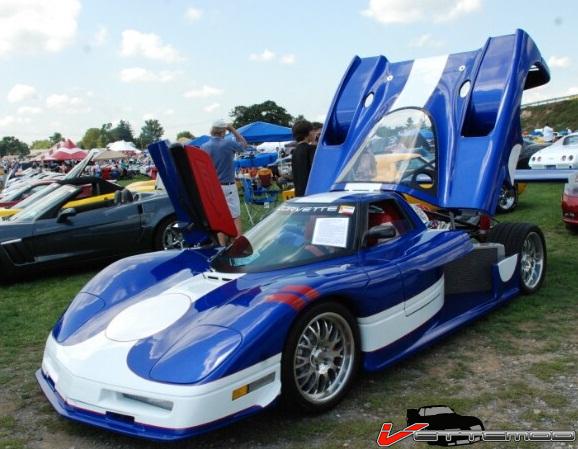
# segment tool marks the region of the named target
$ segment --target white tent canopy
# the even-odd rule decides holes
[[[136,148],[134,144],[135,143],[124,141],[125,140],[120,140],[115,142],[114,142],[107,145],[107,148],[112,151],[129,152],[135,153],[136,154],[140,154],[142,151]]]

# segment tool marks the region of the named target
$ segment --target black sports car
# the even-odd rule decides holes
[[[440,431],[457,431],[464,430],[481,431],[485,429],[483,423],[479,418],[472,416],[465,416],[455,413],[453,409],[444,405],[432,405],[414,409],[407,409],[407,425],[418,423],[428,423],[427,431],[439,430]],[[438,441],[434,445],[448,445],[467,444],[476,441],[470,441],[466,435],[462,437],[452,437],[451,441]]]
[[[80,178],[71,183],[67,183],[54,188],[40,200],[29,205],[14,215],[0,222],[0,280],[11,280],[17,275],[41,270],[45,268],[69,265],[76,265],[80,262],[115,258],[146,251],[167,249],[181,246],[180,234],[172,227],[176,221],[173,207],[164,190],[135,194],[125,189],[108,189],[101,180],[90,182],[96,178]],[[87,197],[87,186],[91,192]]]

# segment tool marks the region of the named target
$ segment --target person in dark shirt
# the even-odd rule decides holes
[[[298,121],[293,125],[292,132],[297,144],[292,153],[292,170],[296,197],[304,196],[308,181],[316,149],[316,138],[317,132],[313,127],[311,123],[307,121]]]

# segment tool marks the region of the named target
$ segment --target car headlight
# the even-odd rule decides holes
[[[566,159],[566,155],[563,155],[561,158],[562,161],[565,161]]]
[[[535,155],[534,157],[533,155],[531,158],[532,161],[535,161],[536,159]]]
[[[574,155],[569,155],[568,158],[569,161],[572,161],[574,159]]]
[[[541,157],[539,155],[537,158],[538,161],[541,161]]]

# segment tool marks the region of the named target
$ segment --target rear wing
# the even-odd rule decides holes
[[[514,179],[516,182],[533,183],[537,183],[541,182],[546,183],[559,183],[578,182],[578,170],[564,169],[521,169],[515,171]]]

